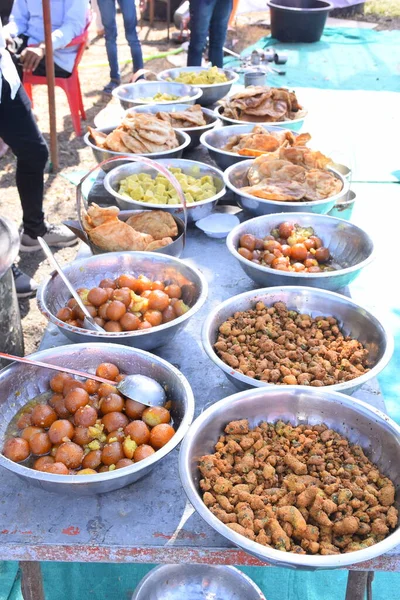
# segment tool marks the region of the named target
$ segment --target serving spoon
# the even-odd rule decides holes
[[[105,330],[96,323],[84,304],[82,300],[66,276],[58,262],[52,253],[49,247],[43,238],[37,237],[38,240],[46,256],[50,263],[57,272],[82,311],[84,315],[83,325],[85,329],[105,333]]]
[[[166,399],[166,395],[162,386],[152,378],[139,374],[128,375],[118,383],[114,381],[103,378],[96,375],[90,374],[73,369],[42,362],[25,357],[20,357],[0,352],[0,357],[5,359],[67,373],[81,377],[112,385],[122,394],[128,398],[148,407],[164,406]]]

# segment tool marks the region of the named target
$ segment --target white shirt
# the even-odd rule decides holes
[[[0,18],[0,101],[1,103],[2,91],[2,82],[3,78],[7,81],[10,86],[11,90],[11,98],[14,99],[19,88],[21,84],[16,68],[9,53],[6,49],[6,45],[3,32],[2,22]]]
[[[77,51],[76,47],[65,48],[73,38],[81,34],[86,26],[88,10],[88,0],[51,0],[52,39],[55,63],[67,71],[72,72]],[[38,44],[44,42],[44,30],[42,0],[15,0],[10,18],[10,22],[7,26],[11,36],[28,35],[28,44]]]

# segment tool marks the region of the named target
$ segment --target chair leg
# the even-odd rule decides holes
[[[29,83],[24,83],[23,85],[26,92],[30,100],[33,109],[33,102],[32,85]]]
[[[80,109],[79,96],[77,92],[76,86],[72,85],[67,79],[66,84],[62,86],[67,96],[68,101],[70,109],[71,117],[75,133],[78,136],[80,136],[82,131],[81,126]]]
[[[83,102],[80,84],[79,80],[78,78],[77,85],[79,92],[79,105],[80,113],[82,120],[86,120],[86,115],[84,107]]]

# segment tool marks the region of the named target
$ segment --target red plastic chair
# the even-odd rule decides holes
[[[76,37],[69,43],[67,47],[78,46],[78,50],[74,64],[73,70],[71,76],[67,78],[55,77],[55,85],[61,87],[64,91],[67,97],[70,109],[73,126],[77,136],[80,136],[82,131],[81,126],[81,119],[85,120],[86,116],[83,104],[80,84],[78,72],[78,67],[87,44],[90,21],[87,24],[83,33]],[[32,85],[47,85],[47,80],[45,76],[39,76],[35,75],[31,72],[24,72],[23,77],[23,83],[25,90],[33,105]]]

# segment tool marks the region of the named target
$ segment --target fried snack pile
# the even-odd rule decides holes
[[[184,110],[173,112],[159,112],[156,114],[157,118],[170,123],[173,128],[190,128],[204,126],[207,124],[204,118],[200,105],[193,105]]]
[[[49,385],[52,394],[47,403],[38,403],[34,398],[16,416],[8,427],[8,435],[2,451],[8,459],[39,471],[59,475],[94,475],[130,466],[152,455],[174,436],[175,431],[171,423],[171,400],[163,407],[147,407],[121,395],[116,387],[107,383],[99,383],[90,379],[79,381],[61,371],[50,380]],[[117,383],[125,377],[114,363],[100,363],[95,374]]]
[[[293,426],[278,420],[275,424],[264,422],[251,430],[246,419],[230,422],[215,447],[215,454],[200,457],[199,469],[203,478],[200,482],[204,502],[211,512],[233,531],[261,544],[279,550],[298,554],[331,555],[351,552],[369,547],[382,540],[398,525],[398,512],[394,506],[395,488],[391,480],[381,474],[376,466],[370,462],[359,445],[354,445],[324,424]]]
[[[199,72],[191,71],[183,71],[172,81],[183,83],[195,85],[207,85],[227,82],[228,80],[224,72],[219,70],[216,66],[206,69]]]
[[[229,138],[228,142],[222,149],[229,152],[233,152],[243,156],[252,156],[256,157],[269,153],[273,153],[284,147],[293,146],[305,146],[311,138],[310,134],[303,134],[296,136],[290,131],[269,131],[265,129],[260,125],[256,125],[253,129],[251,133],[235,135]]]
[[[83,218],[84,229],[92,243],[105,251],[150,251],[167,246],[173,242],[172,238],[178,235],[178,229],[175,221],[171,215],[162,211],[148,211],[132,216],[125,223],[118,218],[120,210],[116,207],[101,208],[94,202],[88,209]]]
[[[332,161],[321,153],[311,150],[304,146],[297,146],[290,147],[282,147],[275,153],[264,154],[255,159],[247,174],[248,181],[250,185],[240,188],[245,193],[264,199],[279,201],[314,201],[329,198],[340,192],[343,186],[342,181],[326,168]]]
[[[240,120],[248,122],[275,122],[292,120],[299,117],[299,112],[302,108],[298,102],[295,93],[283,88],[271,88],[264,86],[249,86],[243,90],[219,102],[223,105],[223,115],[234,120]]]
[[[122,122],[117,128],[107,135],[90,127],[88,128],[96,146],[116,152],[140,154],[148,154],[166,151],[178,147],[179,143],[175,132],[169,123],[163,120],[159,119],[154,115],[141,113],[133,113],[125,116]]]
[[[121,180],[119,188],[119,193],[128,197],[136,201],[153,204],[166,205],[174,205],[181,203],[175,188],[163,175],[159,174],[153,179],[150,174],[141,173],[131,175]],[[181,186],[187,203],[192,204],[203,200],[207,200],[217,194],[217,189],[213,177],[210,175],[201,176],[200,168],[194,167],[191,171],[191,175],[183,173],[181,168],[169,167],[169,171],[173,174]]]
[[[313,318],[307,314],[301,314],[293,310],[289,310],[284,302],[276,302],[269,308],[262,302],[257,302],[254,308],[243,312],[237,312],[219,327],[219,333],[214,349],[221,360],[240,373],[255,379],[274,384],[326,386],[355,379],[368,371],[368,350],[358,341],[342,334],[336,319],[330,316],[320,316]]]

